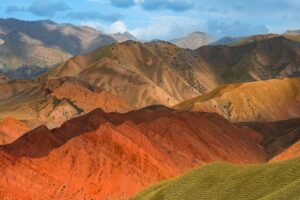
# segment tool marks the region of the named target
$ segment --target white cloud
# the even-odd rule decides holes
[[[119,20],[109,25],[106,25],[101,23],[97,21],[83,21],[79,24],[82,26],[87,26],[98,30],[104,32],[108,34],[119,33],[117,32],[123,33],[127,31],[128,31],[126,26],[124,22]]]
[[[171,16],[162,16],[158,17],[154,17],[150,19],[150,22],[148,26],[144,27],[135,28],[135,29],[128,31],[132,34],[137,38],[146,40],[157,39],[169,40],[189,33],[193,31],[205,31],[204,29],[205,25],[205,21],[185,17]]]
[[[128,31],[126,26],[124,22],[119,20],[113,23],[107,28],[106,32],[109,33],[119,33],[117,32],[123,33],[127,31]]]
[[[106,33],[111,34],[119,32],[123,33],[127,31],[129,32],[139,39],[144,40],[150,40],[155,39],[168,40],[180,37],[194,31],[206,31],[206,21],[197,19],[192,19],[187,17],[169,16],[162,16],[158,17],[153,17],[149,19],[149,24],[143,27],[133,28],[135,29],[129,29],[123,21],[119,20],[111,24],[103,24],[97,21],[86,21],[81,23],[81,25],[89,26]]]

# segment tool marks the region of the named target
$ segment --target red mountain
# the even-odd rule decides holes
[[[262,139],[258,133],[246,128],[238,128],[216,114],[180,112],[162,107],[154,106],[124,114],[114,113],[106,113],[99,109],[64,123],[60,128],[50,130],[43,126],[29,132],[10,144],[0,146],[0,199],[6,198],[13,199],[112,199],[126,197],[132,195],[144,187],[163,179],[173,177],[202,164],[215,161],[227,161],[237,163],[256,163],[265,161],[265,154],[262,147],[258,143]]]

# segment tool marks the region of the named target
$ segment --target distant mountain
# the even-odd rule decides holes
[[[5,35],[5,41],[0,47],[0,71],[4,74],[11,79],[28,79],[33,78],[45,72],[50,68],[55,66],[63,62],[72,56],[70,54],[60,49],[47,47],[43,43],[43,42],[30,37],[24,33],[16,31],[17,32],[11,32]]]
[[[24,120],[31,128],[41,124],[46,124],[50,127],[56,127],[67,120],[100,107],[107,111],[126,111],[152,105],[162,104],[168,106],[172,106],[204,94],[210,94],[213,89],[224,84],[262,80],[266,80],[275,78],[296,77],[300,75],[300,44],[282,37],[277,37],[269,39],[238,46],[205,46],[195,50],[186,50],[167,42],[157,41],[146,43],[131,41],[106,46],[84,55],[79,55],[72,58],[33,81],[10,81],[0,85],[0,119],[4,119],[14,114],[18,120]],[[269,90],[272,91],[273,98],[264,95],[267,91],[260,87],[256,88],[250,87],[250,91],[260,89],[259,101],[254,101],[255,110],[253,111],[246,105],[250,104],[239,94],[243,94],[243,90],[233,89],[221,98],[209,98],[207,105],[216,107],[209,107],[207,111],[217,111],[226,118],[235,121],[253,121],[262,119],[266,121],[282,120],[289,116],[299,117],[298,108],[293,107],[297,98],[291,96],[295,90],[288,81],[278,86],[285,95],[281,96],[271,84]],[[233,109],[233,113],[230,117],[226,111],[229,101],[237,103],[237,110]],[[60,89],[60,97],[52,96],[58,92],[48,88],[50,82]],[[280,99],[287,103],[282,107],[272,99]],[[268,103],[274,106],[274,109],[263,108],[260,106]],[[93,100],[97,97],[108,99],[100,102]],[[76,90],[79,94],[70,94],[68,90]],[[250,100],[255,96],[250,93],[243,96],[249,96]],[[92,99],[95,104],[86,103]],[[286,110],[281,108],[290,108],[291,112]],[[240,113],[239,109],[246,111]],[[65,78],[71,76],[71,80]],[[240,100],[246,103],[240,104]],[[65,86],[66,81],[71,83],[72,87],[68,82]]]
[[[42,74],[48,71],[48,68],[46,67],[41,67],[33,65],[31,66],[23,66],[16,69],[9,69],[5,68],[1,70],[0,69],[1,73],[5,74],[5,76],[9,77],[10,80],[19,79],[31,79],[37,77]]]
[[[211,43],[211,45],[221,45],[234,46],[238,46],[250,44],[250,43],[262,41],[278,37],[283,37],[290,40],[298,42],[300,42],[300,34],[297,34],[296,32],[293,34],[285,33],[281,35],[275,34],[268,34],[256,35],[246,36],[248,37],[232,38],[228,37],[222,38],[218,41]]]
[[[189,49],[196,49],[202,46],[210,44],[213,40],[212,37],[211,37],[205,33],[201,32],[194,32],[184,37],[171,40],[171,44],[172,43],[182,48]]]
[[[284,33],[282,34],[285,35],[300,35],[300,30],[289,30]]]
[[[58,24],[50,20],[32,21],[26,21],[10,18],[8,19],[0,19],[0,71],[11,79],[28,79],[33,78],[45,72],[49,69],[65,61],[73,55],[82,54],[87,53],[100,47],[114,43],[121,42],[128,40],[137,40],[130,33],[126,32],[123,34],[119,33],[111,35],[104,34],[92,28],[88,27],[75,26],[70,24]]]
[[[128,32],[123,32],[125,33],[120,33],[110,34],[110,36],[114,38],[117,42],[124,42],[130,40],[134,41],[138,41],[138,39],[133,36],[133,35]]]
[[[257,42],[266,40],[271,39],[276,37],[280,37],[280,35],[276,34],[263,34],[261,35],[254,35],[246,37],[242,37],[236,40],[229,45],[234,46],[239,46],[249,44],[255,42]]]
[[[50,48],[58,48],[73,55],[81,54],[86,53],[102,46],[117,42],[117,41],[108,35],[102,33],[94,29],[89,27],[85,27],[75,26],[71,24],[58,24],[54,22],[49,20],[33,21],[26,21],[10,18],[8,19],[0,19],[0,38],[4,40],[9,33],[15,32],[19,32],[26,35],[34,40],[42,42],[42,44]]]
[[[242,39],[239,37],[224,37],[216,41],[209,44],[210,45],[231,45],[231,44],[236,42]]]
[[[202,65],[207,66],[212,70],[216,76],[216,79],[224,83],[229,83],[244,82],[258,80],[266,80],[274,78],[292,77],[296,77],[300,75],[300,43],[288,39],[282,36],[275,37],[267,38],[248,42],[243,45],[225,46],[205,46],[195,50],[194,52],[202,62]]]

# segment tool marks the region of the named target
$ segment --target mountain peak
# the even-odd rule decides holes
[[[196,31],[191,33],[190,32],[189,36],[196,36],[197,35],[208,36],[208,34],[204,32]]]
[[[193,32],[183,37],[171,40],[172,43],[182,48],[188,49],[192,49],[193,50],[199,48],[199,47],[207,45],[212,42],[212,37],[210,37],[207,33],[196,31],[197,32]]]
[[[122,42],[130,40],[134,41],[138,41],[139,40],[132,35],[132,34],[127,31],[123,33],[118,32],[113,34],[110,34],[110,36],[119,42]]]

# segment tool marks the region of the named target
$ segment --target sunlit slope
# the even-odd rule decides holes
[[[169,199],[176,200],[231,200],[235,199],[244,200],[280,200],[284,199],[295,200],[300,198],[300,158],[297,159],[291,160],[275,164],[264,164],[248,166],[241,166],[221,163],[211,164],[205,166],[194,170],[180,177],[159,183],[147,189],[136,196],[131,200],[165,200]]]
[[[131,106],[138,108],[155,104],[161,104],[171,106],[215,88],[218,84],[212,71],[206,66],[201,66],[201,61],[196,59],[191,53],[166,42],[152,42],[143,44],[138,42],[128,41],[123,43],[107,46],[96,50],[87,54],[74,57],[48,74],[48,77],[54,78],[68,76],[76,77],[93,87],[108,91],[127,100]]]
[[[276,121],[300,117],[300,78],[287,78],[285,79],[277,79],[265,81],[261,81],[238,84],[232,84],[220,86],[211,92],[205,95],[197,97],[179,104],[175,108],[182,110],[215,112],[234,122],[257,121]]]

